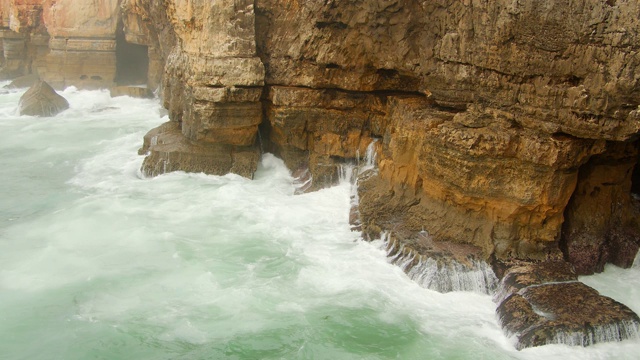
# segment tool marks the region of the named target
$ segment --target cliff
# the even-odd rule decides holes
[[[392,230],[397,238],[410,239],[423,229],[436,239],[474,244],[482,248],[485,257],[533,259],[565,257],[578,265],[580,273],[592,273],[609,260],[628,267],[638,246],[638,227],[635,204],[631,196],[632,172],[637,160],[637,134],[640,129],[638,74],[638,22],[633,16],[640,8],[635,2],[518,2],[508,1],[486,2],[445,1],[425,3],[395,1],[307,2],[265,0],[253,2],[234,1],[214,6],[196,1],[171,5],[164,18],[151,21],[173,29],[177,43],[167,57],[163,89],[165,103],[184,136],[157,135],[144,169],[151,175],[167,168],[221,173],[232,171],[250,177],[256,165],[256,132],[261,125],[263,147],[281,156],[292,170],[310,171],[313,190],[337,181],[339,164],[355,160],[373,139],[378,139],[379,174],[360,183],[360,211],[364,231],[375,237],[383,230]],[[199,154],[189,161],[188,152]]]
[[[132,79],[158,89],[172,121],[149,132],[139,153],[147,154],[142,171],[150,176],[176,170],[223,174],[231,172],[252,178],[262,150],[277,153],[292,171],[311,180],[309,191],[336,183],[341,165],[357,161],[375,140],[378,169],[359,178],[359,221],[363,234],[372,238],[389,231],[393,240],[423,255],[421,233],[436,241],[475,245],[480,257],[500,265],[515,259],[531,261],[568,260],[580,275],[601,271],[606,262],[630,267],[640,244],[639,205],[631,193],[640,190],[640,171],[636,170],[640,124],[640,29],[638,1],[607,0],[486,1],[446,0],[423,2],[392,0],[325,1],[239,0],[205,1],[99,0],[78,5],[70,0],[1,0],[4,76],[35,73],[55,86],[105,87]]]

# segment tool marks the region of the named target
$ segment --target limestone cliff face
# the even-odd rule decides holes
[[[467,1],[333,0],[329,1],[237,0],[212,1],[200,0],[104,0],[79,3],[68,0],[2,0],[4,74],[35,72],[55,85],[108,86],[116,81],[130,59],[125,55],[143,49],[145,83],[159,90],[172,122],[150,132],[140,153],[149,153],[142,168],[148,176],[174,170],[199,171],[216,174],[232,172],[251,177],[257,166],[260,146],[281,156],[293,171],[309,174],[312,191],[337,181],[339,165],[357,160],[376,139],[379,171],[359,181],[360,214],[364,232],[375,237],[382,231],[392,231],[396,240],[411,242],[424,229],[433,239],[471,244],[481,248],[486,258],[568,259],[583,273],[593,272],[609,261],[627,265],[638,247],[639,227],[635,201],[629,191],[635,185],[632,174],[638,158],[636,138],[640,128],[640,40],[639,3],[632,1]]]
[[[45,78],[55,87],[64,87],[72,85],[84,87],[112,86],[116,68],[116,28],[118,20],[119,0],[105,0],[86,2],[81,2],[70,0],[46,0],[43,5],[44,11],[44,21],[50,36],[49,47],[51,51],[47,56],[44,67],[38,69],[40,75]]]
[[[164,127],[154,135],[140,152],[150,151],[143,165],[144,172],[149,175],[175,170],[200,171],[217,174],[232,172],[251,178],[256,169],[260,154],[256,141],[259,125],[262,121],[262,105],[260,100],[264,84],[264,66],[256,55],[254,1],[230,1],[212,2],[203,0],[182,2],[166,2],[165,24],[171,28],[177,40],[167,56],[162,87],[164,103],[176,125]]]
[[[616,0],[473,1],[339,0],[313,1],[287,0],[0,0],[3,78],[33,73],[56,86],[104,87],[132,83],[158,90],[171,120],[146,134],[140,153],[147,155],[141,168],[148,177],[175,170],[253,176],[262,150],[277,153],[310,192],[337,182],[341,165],[358,162],[372,142],[377,152],[377,169],[364,173],[358,180],[358,207],[351,216],[366,237],[375,238],[384,232],[405,269],[422,269],[424,259],[452,257],[459,264],[491,259],[501,284],[498,314],[506,332],[518,334],[519,348],[553,342],[569,328],[578,338],[594,335],[589,320],[598,312],[597,327],[623,326],[616,340],[638,331],[640,320],[632,311],[575,282],[575,275],[600,271],[607,262],[630,267],[640,245],[639,204],[633,192],[640,193],[640,172],[637,168],[640,124],[640,2]],[[561,316],[557,322],[540,315],[539,308]],[[560,295],[567,297],[565,306],[556,306]],[[577,299],[590,299],[586,307]]]
[[[486,256],[542,259],[561,256],[558,245],[564,220],[574,213],[565,214],[568,202],[581,203],[582,192],[575,192],[581,166],[598,153],[616,163],[619,159],[607,149],[634,140],[639,129],[638,44],[639,23],[631,16],[640,9],[636,2],[560,1],[528,2],[506,1],[483,2],[459,1],[417,2],[395,1],[362,1],[296,2],[256,1],[258,49],[266,68],[266,84],[278,84],[269,88],[265,111],[275,149],[295,168],[307,152],[312,173],[327,178],[326,166],[332,166],[336,158],[349,158],[373,137],[379,137],[379,174],[360,183],[360,210],[365,231],[375,236],[382,230],[391,230],[399,237],[409,240],[424,228],[436,239],[472,243],[483,248]],[[610,168],[609,176],[626,181],[596,180],[615,193],[629,194],[630,166]],[[635,211],[626,197],[614,211],[581,211],[582,222]],[[637,242],[637,220],[627,220],[628,235]],[[609,232],[614,221],[598,221],[600,234]],[[567,258],[572,259],[571,246],[565,246]]]

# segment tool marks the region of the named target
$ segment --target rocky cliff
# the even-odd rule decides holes
[[[633,16],[639,9],[635,2],[520,2],[508,1],[486,2],[445,1],[424,3],[395,1],[324,2],[266,1],[251,3],[233,2],[233,13],[226,16],[228,26],[215,33],[235,45],[226,58],[253,62],[259,56],[262,66],[232,64],[228,74],[241,69],[261,79],[221,81],[218,74],[208,74],[209,88],[246,91],[264,82],[261,104],[265,146],[285,159],[292,170],[309,169],[316,189],[337,180],[337,165],[356,158],[373,139],[379,139],[379,175],[361,183],[360,210],[365,231],[376,237],[381,230],[392,230],[397,237],[409,239],[424,228],[436,239],[475,244],[482,248],[486,257],[544,259],[564,256],[586,264],[579,267],[584,274],[596,270],[620,248],[633,252],[637,245],[637,224],[630,192],[632,168],[637,160],[635,138],[640,127],[638,76],[638,23]],[[238,109],[238,95],[231,100],[218,96],[231,108],[240,110],[244,122],[235,122],[238,113],[201,113],[213,122],[203,122],[197,106],[187,106],[187,110],[173,111],[173,119],[182,119],[182,132],[187,138],[236,146],[249,144],[253,139],[245,129],[259,122],[257,94],[251,99],[240,97],[245,107]],[[210,35],[196,31],[181,41],[181,54],[190,53]],[[222,12],[218,7],[197,12],[191,19],[196,30]],[[215,136],[203,134],[209,129],[226,127],[234,123],[233,141],[225,138],[228,130],[215,130]],[[201,72],[199,65],[186,62],[176,67]],[[186,95],[188,99],[212,98],[213,89],[207,94]],[[603,179],[587,169],[596,166],[607,175]],[[602,191],[593,206],[596,187]],[[586,230],[579,222],[591,224]]]
[[[638,204],[632,193],[640,190],[640,171],[636,170],[640,124],[640,5],[637,1],[595,0],[556,1],[478,0],[403,1],[397,0],[320,1],[272,0],[98,0],[81,4],[67,0],[1,0],[4,77],[33,72],[58,87],[73,85],[86,87],[107,86],[132,79],[158,89],[172,121],[148,133],[142,148],[144,173],[151,176],[176,170],[221,174],[232,172],[252,178],[262,149],[281,156],[293,172],[310,180],[308,191],[337,182],[340,165],[356,161],[375,140],[378,169],[359,178],[359,222],[365,235],[373,238],[390,231],[393,241],[424,255],[420,238],[475,246],[480,257],[497,263],[513,260],[568,260],[580,275],[601,271],[606,262],[630,267],[640,244]]]

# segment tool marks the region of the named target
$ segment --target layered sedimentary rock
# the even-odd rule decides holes
[[[353,4],[344,1],[308,2],[257,1],[258,50],[266,69],[266,80],[270,94],[265,105],[274,147],[294,170],[306,161],[315,179],[332,179],[326,167],[354,156],[353,151],[370,142],[372,136],[382,138],[379,148],[380,175],[361,183],[360,210],[365,231],[374,235],[383,230],[393,230],[399,237],[408,239],[424,228],[434,239],[475,244],[482,248],[486,257],[545,259],[573,255],[561,253],[558,243],[567,205],[576,187],[579,169],[594,155],[608,153],[609,143],[633,141],[640,127],[638,115],[638,23],[630,14],[638,11],[638,3],[582,1],[570,4],[554,1],[519,3],[500,1],[488,3],[459,1],[422,3],[361,1]],[[584,211],[581,216],[586,223],[593,216],[607,216]],[[369,97],[377,101],[356,101]]]
[[[55,87],[62,88],[72,85],[80,86],[86,88],[112,86],[115,77],[116,67],[116,27],[118,22],[119,0],[103,0],[88,2],[80,2],[72,0],[46,0],[43,5],[43,15],[50,38],[49,43],[50,52],[47,56],[44,66],[38,69],[38,73]]]
[[[262,106],[260,100],[264,83],[264,66],[256,54],[253,1],[225,1],[214,3],[205,0],[174,4],[168,9],[169,23],[179,40],[167,58],[162,89],[164,96],[164,105],[169,110],[171,121],[177,122],[184,139],[179,139],[180,144],[187,142],[197,147],[203,146],[209,150],[210,162],[215,163],[216,159],[231,159],[234,165],[202,167],[195,165],[202,162],[203,152],[195,151],[193,161],[196,169],[211,174],[223,174],[232,171],[251,178],[257,166],[260,150],[256,143],[258,126],[262,121]],[[169,162],[173,152],[180,153],[185,170],[190,168],[188,156],[181,145],[172,150],[167,144],[173,143],[174,132],[161,131],[156,135],[159,142],[166,145],[158,149],[152,144],[148,149],[151,155],[145,159],[143,170],[147,175],[155,174],[161,163]]]
[[[5,79],[33,72],[37,67],[43,63],[43,59],[48,52],[48,42],[49,38],[42,17],[43,13],[42,0],[2,0],[1,5],[2,26],[0,33],[2,40],[3,56],[3,66],[0,72],[0,77]]]
[[[142,169],[148,176],[176,170],[221,174],[233,172],[252,178],[262,149],[279,154],[308,192],[337,182],[341,165],[360,161],[369,145],[375,142],[378,170],[359,179],[358,227],[371,239],[390,232],[396,245],[412,258],[409,272],[434,252],[420,242],[426,233],[436,248],[453,243],[474,247],[474,258],[495,261],[510,259],[569,261],[580,275],[601,270],[606,262],[629,266],[640,244],[637,202],[631,192],[640,190],[640,173],[637,169],[640,104],[640,3],[629,1],[470,1],[332,0],[326,1],[242,0],[204,1],[102,0],[78,4],[69,0],[43,1],[1,0],[5,74],[36,72],[58,85],[107,86],[124,79],[146,82],[152,89],[158,87],[171,121],[147,134],[141,153],[148,154]],[[48,43],[47,56],[34,56],[33,44]],[[133,71],[122,64],[136,64]]]
[[[150,87],[157,88],[163,62],[157,52],[158,36],[145,37],[139,34],[141,27],[123,26],[126,19],[129,25],[136,19],[132,11],[124,20],[123,11],[134,8],[126,5],[136,1],[105,0],[82,2],[67,0],[4,0],[0,4],[2,19],[2,27],[0,36],[3,40],[3,65],[0,76],[6,78],[29,74],[35,74],[51,83],[54,87],[61,88],[72,85],[83,88],[104,88],[126,79],[118,79],[118,73],[132,68],[139,73],[137,85],[149,83]],[[150,68],[154,70],[153,77],[149,77],[147,71]],[[125,31],[130,31],[129,36],[125,36]],[[138,53],[130,55],[136,49]]]

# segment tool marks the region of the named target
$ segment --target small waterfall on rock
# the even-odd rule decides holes
[[[587,334],[585,334],[578,332],[559,332],[552,341],[547,342],[547,344],[561,344],[573,346],[580,346],[584,347],[599,343],[608,342],[616,342],[631,338],[634,339],[638,339],[640,335],[638,323],[633,321],[622,321],[612,324],[594,326],[590,328]]]
[[[351,183],[350,200],[350,210],[349,223],[350,221],[352,231],[361,231],[361,223],[359,210],[358,179],[366,174],[372,175],[376,173],[376,166],[375,162],[376,158],[376,154],[375,147],[378,140],[374,139],[367,147],[365,157],[361,159],[359,151],[357,151],[356,164],[346,164],[341,166],[340,182],[345,182],[347,181]]]
[[[375,162],[377,154],[376,155],[375,147],[378,140],[374,138],[371,143],[367,147],[364,158],[360,158],[360,152],[356,151],[356,163],[347,163],[340,165],[339,182],[349,182],[353,185],[352,189],[352,193],[357,193],[357,177],[370,170],[375,170],[376,166]]]
[[[391,233],[387,232],[380,235],[390,262],[400,267],[414,281],[423,287],[443,293],[455,291],[468,291],[486,294],[491,294],[495,291],[498,281],[490,266],[483,260],[470,255],[455,258],[451,253],[434,252],[427,254],[421,254],[404,244],[398,245],[399,241],[391,240]],[[355,177],[352,181],[351,208],[350,221],[353,230],[361,230],[360,215],[358,209],[359,200],[357,189],[357,180],[364,176],[371,176],[377,174],[376,163],[377,154],[375,146],[377,140],[373,140],[368,146],[364,158],[360,161],[359,156],[355,172],[352,166],[342,170],[342,179],[351,179]],[[427,232],[423,230],[419,235],[422,240],[433,243]]]
[[[498,281],[492,269],[485,261],[469,257],[461,261],[446,255],[436,255],[432,257],[421,254],[403,244],[397,246],[397,241],[392,241],[388,233],[383,235],[383,243],[391,262],[402,268],[409,277],[423,287],[443,293],[455,291],[470,291],[479,293],[492,294],[496,289]]]
[[[24,89],[0,94],[0,184],[0,347],[3,359],[82,360],[91,357],[110,359],[311,359],[320,358],[343,359],[561,359],[565,360],[638,359],[640,340],[632,338],[619,343],[604,343],[587,348],[556,345],[535,347],[520,351],[507,340],[496,318],[496,305],[490,296],[477,292],[440,293],[423,288],[410,278],[425,279],[418,270],[427,259],[407,254],[415,244],[409,240],[402,251],[387,258],[380,241],[364,242],[360,233],[351,231],[347,218],[353,187],[347,183],[294,196],[297,188],[285,163],[269,153],[264,154],[253,181],[236,175],[212,176],[196,173],[173,172],[152,178],[141,176],[140,168],[144,158],[136,153],[148,130],[168,121],[157,99],[110,98],[108,91],[82,91],[70,88],[63,92],[71,108],[50,119],[16,115],[15,108]],[[610,265],[603,274],[580,278],[605,295],[628,305],[640,314],[640,267],[625,270]],[[362,159],[353,161],[352,173],[360,173],[359,181],[376,172],[364,151]],[[309,181],[308,168],[295,172],[303,185]],[[408,270],[409,276],[389,262],[391,258]],[[616,330],[598,329],[615,337]]]
[[[376,152],[375,147],[378,140],[374,139],[368,146],[362,164],[359,164],[359,169],[360,167],[359,173],[362,173],[368,170],[374,169],[376,166],[377,153]]]

